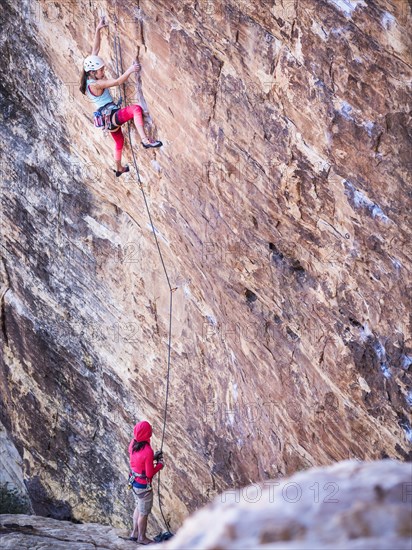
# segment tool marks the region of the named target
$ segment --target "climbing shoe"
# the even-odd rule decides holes
[[[151,140],[146,143],[142,141],[142,144],[144,148],[157,148],[162,146],[164,144],[160,141],[156,140]]]
[[[126,165],[123,171],[119,171],[113,170],[114,173],[115,171],[116,177],[120,177],[123,174],[129,172],[129,166]]]

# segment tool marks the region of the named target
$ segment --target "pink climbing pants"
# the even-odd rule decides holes
[[[136,126],[143,126],[143,115],[142,108],[138,105],[131,105],[121,109],[115,114],[115,118],[114,123],[121,125],[133,118],[134,122]],[[117,128],[119,129],[114,132],[110,132],[115,142],[115,146],[114,157],[115,161],[120,161],[122,155],[122,151],[124,144],[124,138],[123,133],[121,128]]]

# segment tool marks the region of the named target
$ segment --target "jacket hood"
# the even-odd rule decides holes
[[[144,441],[149,441],[152,435],[152,428],[149,422],[145,421],[140,421],[142,422],[137,423],[134,428],[134,439],[139,442]]]

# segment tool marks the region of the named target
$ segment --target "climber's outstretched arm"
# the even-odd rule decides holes
[[[100,33],[101,29],[108,26],[108,25],[105,20],[105,19],[104,15],[100,20],[99,24],[96,29],[94,42],[93,46],[92,55],[98,55],[100,48],[100,44],[101,40]]]
[[[122,85],[129,77],[133,72],[139,72],[141,68],[139,63],[133,63],[119,78],[115,79],[108,79],[102,78],[93,83],[92,87],[92,91],[96,90],[98,92],[107,88],[118,86]]]

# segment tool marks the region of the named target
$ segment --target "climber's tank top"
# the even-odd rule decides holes
[[[90,84],[93,84],[98,81],[91,79],[87,79],[86,94],[89,99],[93,102],[97,110],[109,103],[113,103],[113,99],[111,94],[108,88],[104,89],[103,93],[99,96],[94,95],[89,88]]]

